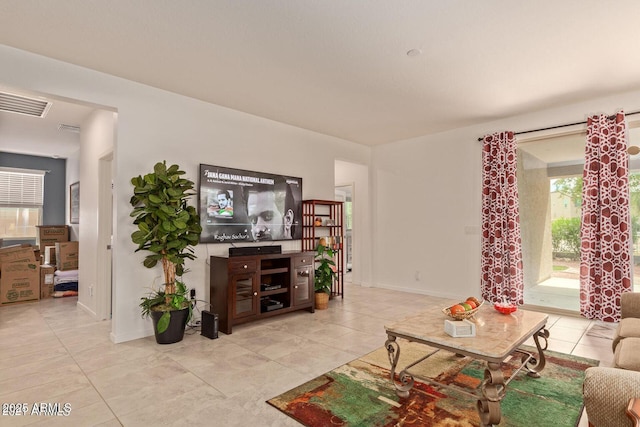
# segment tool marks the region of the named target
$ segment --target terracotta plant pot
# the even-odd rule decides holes
[[[315,309],[323,310],[324,309],[328,309],[329,294],[328,294],[324,292],[318,292],[316,293],[315,294]]]

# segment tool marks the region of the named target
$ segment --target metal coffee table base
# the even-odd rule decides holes
[[[540,378],[540,373],[545,367],[545,356],[543,351],[547,349],[549,333],[547,329],[542,328],[533,335],[537,350],[535,355],[520,349],[516,349],[523,354],[521,365],[510,378],[505,379],[501,369],[502,363],[511,358],[511,354],[501,361],[489,360],[471,352],[466,352],[442,346],[443,349],[454,352],[462,356],[469,356],[477,359],[486,360],[487,364],[484,374],[484,379],[481,384],[481,396],[469,393],[454,386],[445,385],[428,378],[419,378],[427,382],[441,386],[455,388],[460,392],[478,399],[477,407],[482,427],[500,424],[501,412],[500,403],[506,392],[506,386],[520,370],[525,369],[529,377]],[[396,341],[396,335],[388,334],[388,338],[385,344],[391,366],[390,377],[396,389],[398,397],[408,397],[409,393],[415,382],[414,375],[410,373],[409,369],[428,358],[432,353],[428,354],[407,366],[398,373],[398,379],[396,380],[396,370],[400,354],[400,346]],[[544,345],[540,344],[540,339],[544,339]],[[433,343],[424,343],[428,345],[433,345]]]

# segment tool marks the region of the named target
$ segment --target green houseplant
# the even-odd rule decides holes
[[[337,279],[335,262],[333,260],[334,252],[330,247],[322,245],[317,246],[315,258],[316,266],[314,276],[314,284],[316,307],[318,309],[324,309],[328,308],[328,302],[333,282]]]
[[[148,268],[152,268],[161,263],[164,275],[164,288],[154,291],[142,299],[140,305],[143,317],[151,316],[155,324],[156,340],[160,343],[180,342],[184,333],[184,328],[191,314],[191,306],[187,289],[184,283],[176,279],[185,273],[184,263],[186,259],[196,260],[193,248],[198,242],[202,230],[198,214],[195,208],[187,204],[188,199],[194,194],[194,182],[181,176],[186,173],[175,164],[168,167],[165,161],[156,163],[152,172],[142,176],[132,177],[131,182],[134,187],[134,194],[129,201],[134,208],[130,215],[138,229],[131,236],[132,242],[138,245],[136,252],[143,250],[152,252],[144,258],[143,265]],[[171,320],[178,311],[181,313],[178,320],[182,325],[175,326]],[[162,336],[171,331],[177,331],[177,336]]]

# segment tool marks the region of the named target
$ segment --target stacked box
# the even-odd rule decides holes
[[[39,249],[27,244],[15,245],[0,249],[0,304],[3,305],[12,303],[39,299],[39,276],[37,271],[36,250]]]
[[[73,242],[56,243],[56,266],[58,270],[78,270],[78,258],[79,246],[77,241]]]
[[[55,245],[53,246],[48,246],[44,247],[44,257],[43,264],[52,266],[56,266],[57,265],[56,260],[55,249],[56,251]]]
[[[39,287],[39,281],[40,277],[39,273],[38,266],[35,262],[13,262],[4,264],[2,270],[2,274],[0,278],[0,304],[5,305],[18,302],[31,301],[38,301],[40,296]]]
[[[0,271],[1,271],[3,263],[8,263],[12,262],[25,261],[36,262],[36,258],[35,254],[34,249],[31,245],[26,244],[17,245],[11,246],[4,248],[0,248]]]
[[[34,301],[40,299],[40,276],[35,254],[34,247],[27,245],[18,245],[0,249],[0,305],[5,305],[19,302],[30,301]]]
[[[66,225],[42,225],[37,227],[39,231],[38,236],[38,244],[42,249],[46,246],[55,246],[55,243],[60,242],[65,242],[69,241],[69,227]]]
[[[54,275],[56,268],[55,266],[47,265],[39,265],[40,275],[40,298],[43,299],[52,296],[54,289]]]

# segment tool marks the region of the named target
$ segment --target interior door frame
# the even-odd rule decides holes
[[[96,315],[99,320],[110,320],[112,316],[112,253],[113,217],[113,150],[99,159],[98,170],[98,226],[97,253],[97,275],[96,298]]]
[[[340,187],[350,187],[351,191],[352,217],[351,240],[351,265],[352,267],[351,272],[352,272],[356,269],[357,265],[355,254],[355,237],[356,233],[355,226],[356,221],[354,219],[356,213],[355,190],[355,182],[349,182],[340,184],[336,183],[334,186],[334,191]],[[341,222],[345,225],[344,233],[346,237],[347,232],[346,225],[346,209],[343,209],[343,213],[344,217]],[[347,272],[346,268],[348,259],[347,254],[347,248],[345,248],[344,253],[344,263],[345,273]],[[345,202],[347,200],[339,200]]]

